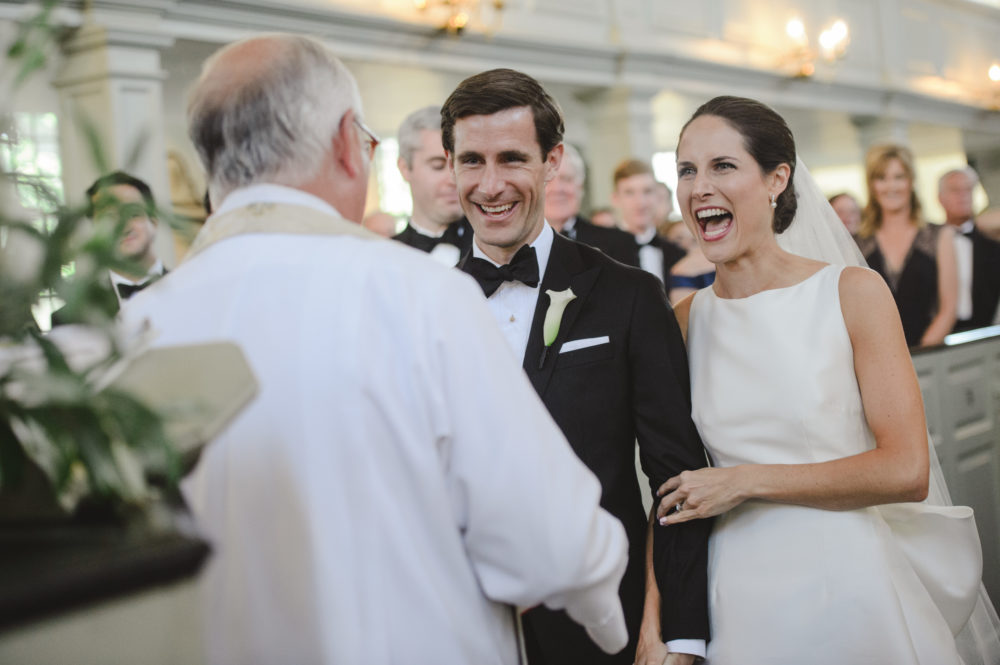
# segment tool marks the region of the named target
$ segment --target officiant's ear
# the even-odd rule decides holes
[[[367,178],[366,167],[362,151],[364,147],[356,129],[355,112],[350,108],[342,117],[332,140],[333,154],[338,165],[348,176],[353,178],[360,177]]]

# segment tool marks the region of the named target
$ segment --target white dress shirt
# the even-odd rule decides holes
[[[137,286],[145,283],[151,279],[162,276],[165,272],[165,268],[161,260],[157,259],[148,271],[146,275],[137,281],[133,280],[109,269],[109,274],[112,286],[120,307],[122,306],[123,300],[118,290],[118,285],[121,284],[132,286]]]
[[[440,242],[427,254],[437,262],[448,267],[455,267],[461,258],[461,250],[456,246],[450,243]],[[428,230],[416,223],[411,218],[407,224],[418,234],[426,237],[438,239],[444,236],[446,230],[435,232]]]
[[[974,221],[970,219],[965,222],[956,229],[958,232],[954,234],[954,244],[958,274],[958,297],[956,314],[959,321],[971,319],[973,312],[972,290],[973,268],[973,252],[972,239],[965,234],[970,233],[974,227]]]
[[[577,216],[574,215],[566,220],[559,232],[569,238],[575,240],[576,238],[576,230]]]
[[[545,273],[551,250],[554,232],[549,224],[545,223],[541,232],[530,246],[534,247],[538,264],[540,280],[538,287],[530,287],[517,281],[505,282],[488,298],[487,303],[492,314],[519,363],[523,361],[540,288],[541,278]],[[485,255],[474,240],[472,247],[474,256],[488,261],[494,265],[500,265]]]
[[[477,663],[507,665],[519,662],[512,607],[545,604],[565,609],[605,646],[624,646],[626,635],[617,589],[626,564],[627,544],[622,525],[599,507],[600,483],[575,456],[496,331],[476,283],[463,273],[436,265],[423,254],[373,236],[296,234],[289,227],[309,216],[324,224],[348,226],[327,204],[304,193],[276,186],[256,186],[230,194],[202,232],[208,237],[227,220],[254,220],[268,229],[220,239],[193,254],[166,279],[137,294],[123,312],[126,331],[148,320],[158,334],[156,346],[229,339],[240,344],[260,385],[259,394],[206,449],[181,486],[199,528],[212,543],[213,553],[201,577],[209,663]]]
[[[644,270],[654,275],[662,282],[664,278],[664,268],[663,270],[664,257],[662,249],[649,244],[655,237],[657,232],[655,228],[650,228],[641,234],[635,236],[637,244],[639,245],[639,257],[640,267]]]

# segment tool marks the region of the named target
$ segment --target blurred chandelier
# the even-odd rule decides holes
[[[988,70],[988,77],[992,83],[991,95],[989,105],[992,110],[1000,110],[1000,63],[993,63]]]
[[[460,34],[465,28],[473,16],[481,12],[484,5],[491,6],[495,20],[504,8],[505,0],[414,0],[415,7],[422,12],[433,12],[444,17],[443,22],[439,26],[441,30],[456,35]]]
[[[829,63],[835,62],[844,56],[849,42],[849,33],[847,24],[843,20],[838,19],[820,33],[818,40],[818,48],[812,47],[805,26],[800,18],[792,18],[786,25],[786,33],[794,45],[785,60],[792,63],[795,78],[808,78],[814,74],[816,61],[820,59]]]

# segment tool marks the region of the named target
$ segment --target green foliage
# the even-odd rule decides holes
[[[21,24],[17,38],[8,48],[6,54],[8,61],[18,63],[18,70],[14,81],[15,86],[19,86],[33,74],[45,66],[48,48],[55,43],[57,35],[59,31],[52,21],[52,14],[59,2],[55,0],[44,0],[40,6],[40,11],[31,19]]]
[[[87,219],[85,209],[63,206],[58,195],[38,176],[4,171],[0,175],[0,211],[20,208],[2,199],[25,187],[54,215],[55,223],[46,225],[0,212],[0,508],[29,476],[41,474],[48,484],[46,498],[70,513],[84,500],[119,508],[142,505],[156,497],[150,478],[174,486],[179,474],[179,459],[168,441],[161,416],[128,393],[104,385],[104,377],[126,355],[115,333],[116,298],[107,275],[109,269],[135,273],[137,266],[118,256],[118,239],[135,210],[114,200],[102,200],[102,213],[97,220]],[[7,66],[17,66],[16,83],[22,82],[44,65],[46,54],[57,32],[50,20],[57,1],[47,0],[36,17],[22,25],[15,43],[7,51]],[[44,293],[55,293],[66,303],[62,311],[68,319],[86,324],[43,335],[32,316],[32,308]],[[91,148],[91,157],[102,173],[108,170],[95,127],[80,120],[81,130]],[[75,266],[71,279],[63,278],[67,265]]]

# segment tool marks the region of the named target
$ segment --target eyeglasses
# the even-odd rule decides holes
[[[361,121],[354,117],[354,123],[366,136],[366,142],[368,146],[369,160],[373,158],[377,147],[380,143],[380,138],[369,128]]]

